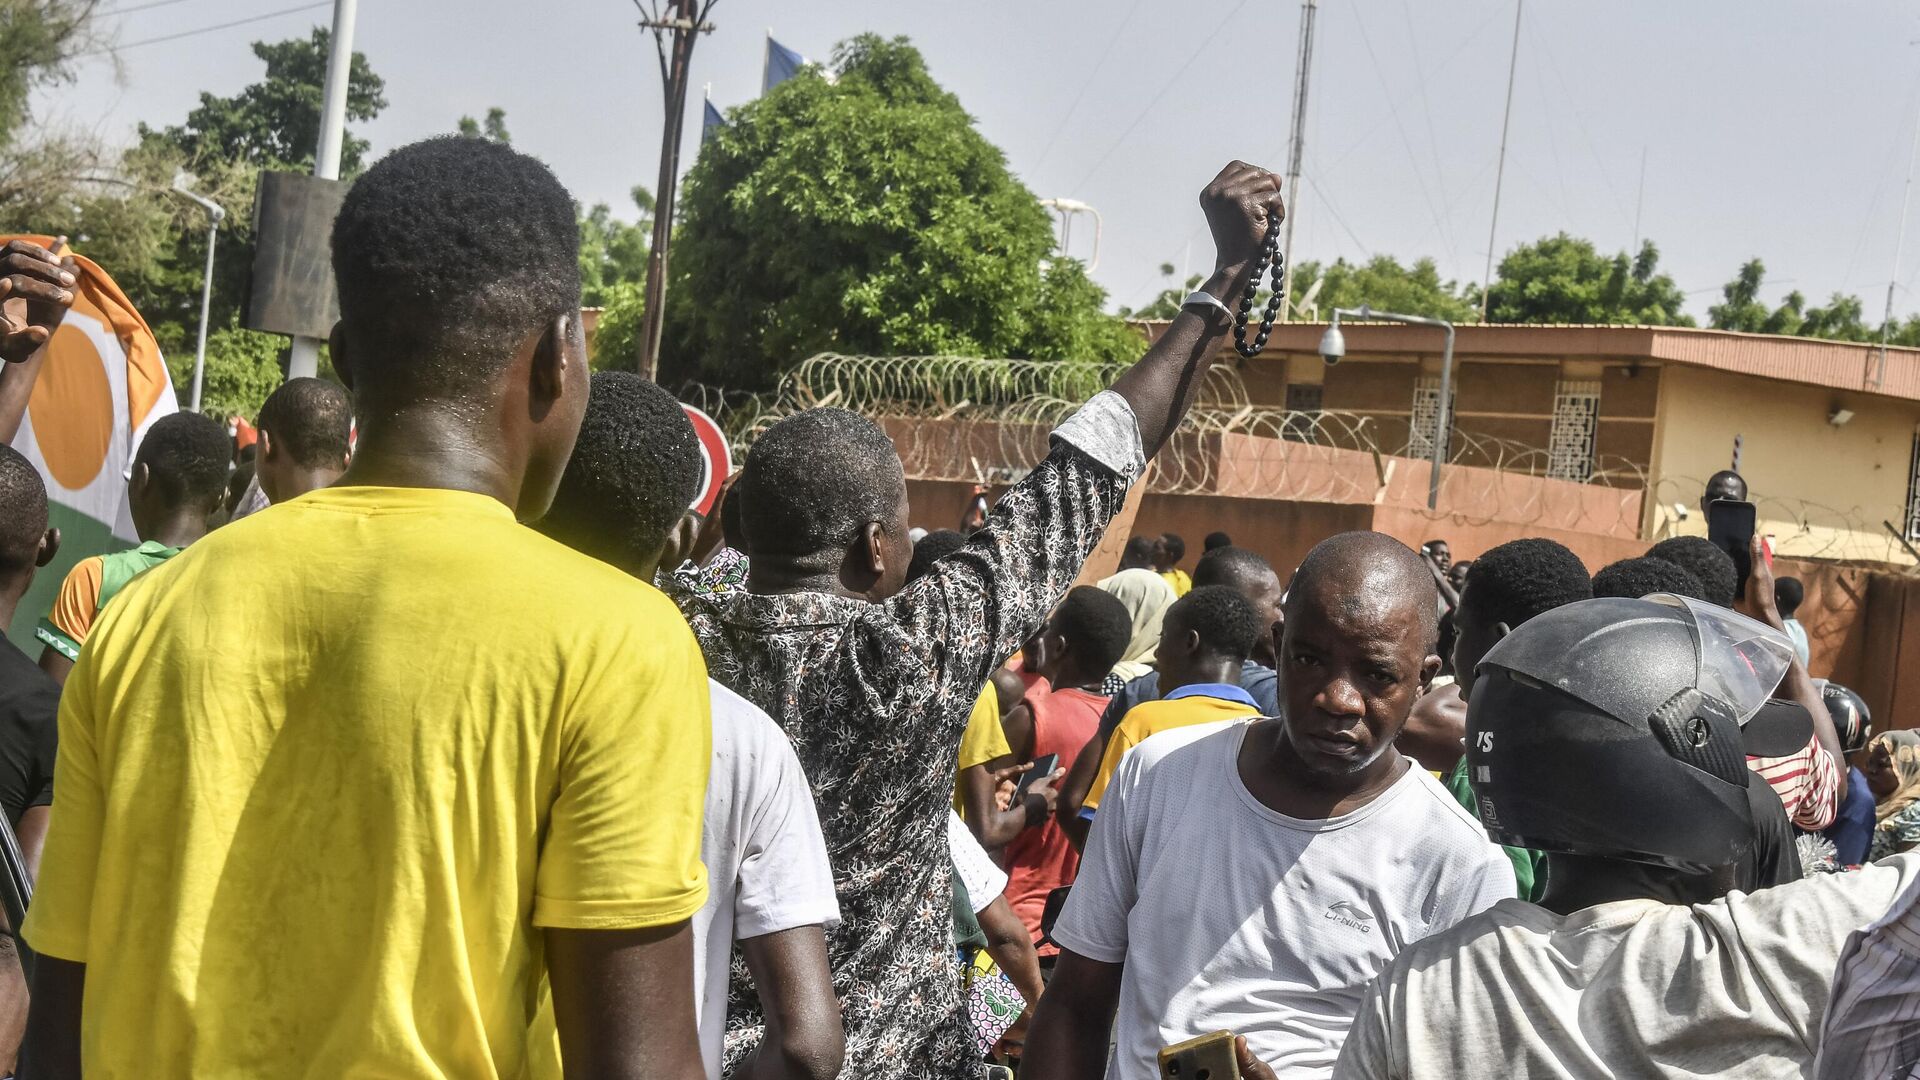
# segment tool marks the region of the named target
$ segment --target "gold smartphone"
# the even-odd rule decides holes
[[[1240,1080],[1232,1031],[1221,1030],[1162,1049],[1158,1056],[1160,1073],[1163,1080]]]

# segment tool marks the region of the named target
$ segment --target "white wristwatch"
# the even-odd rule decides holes
[[[1196,307],[1208,307],[1216,309],[1224,315],[1231,321],[1234,317],[1234,312],[1224,302],[1204,291],[1194,291],[1188,295],[1182,303],[1181,308]]]

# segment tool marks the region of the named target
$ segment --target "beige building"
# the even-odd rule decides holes
[[[1777,550],[1789,556],[1911,564],[1917,560],[1905,540],[1920,546],[1920,350],[1889,349],[1882,369],[1880,349],[1867,345],[1695,329],[1606,326],[1471,325],[1458,327],[1447,460],[1455,464],[1639,491],[1640,539],[1705,531],[1698,503],[1706,478],[1736,461]],[[1256,410],[1283,410],[1295,418],[1281,437],[1418,460],[1430,456],[1438,410],[1443,334],[1437,330],[1389,324],[1343,323],[1348,356],[1331,367],[1316,354],[1324,323],[1277,327],[1264,351],[1249,361],[1228,350]]]

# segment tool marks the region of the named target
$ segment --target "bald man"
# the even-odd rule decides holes
[[[1153,1078],[1159,1048],[1223,1028],[1245,1037],[1251,1054],[1285,1076],[1328,1077],[1369,980],[1405,946],[1516,894],[1511,864],[1431,775],[1398,754],[1393,744],[1417,697],[1439,669],[1434,581],[1420,555],[1381,533],[1346,533],[1326,540],[1308,555],[1286,600],[1279,652],[1284,718],[1202,725],[1156,735],[1127,754],[1107,789],[1076,882],[1053,937],[1064,949],[1027,1041],[1024,1074],[1050,1080]],[[1110,1066],[1106,1050],[1111,1025],[1117,1047]]]

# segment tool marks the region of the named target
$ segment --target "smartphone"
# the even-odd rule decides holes
[[[1163,1080],[1240,1080],[1234,1045],[1234,1033],[1222,1030],[1164,1048],[1158,1054],[1160,1073]]]
[[[1756,528],[1757,510],[1751,502],[1721,499],[1710,502],[1707,508],[1708,539],[1716,546],[1727,552],[1736,565],[1739,587],[1742,593],[1751,571],[1750,545]]]
[[[1058,765],[1058,754],[1048,754],[1037,759],[1032,767],[1018,781],[1014,797],[1016,803],[1023,798],[1032,784],[1051,775]]]
[[[1014,1080],[1014,1074],[1011,1068],[1003,1065],[988,1064],[983,1067],[982,1076],[983,1080]]]

